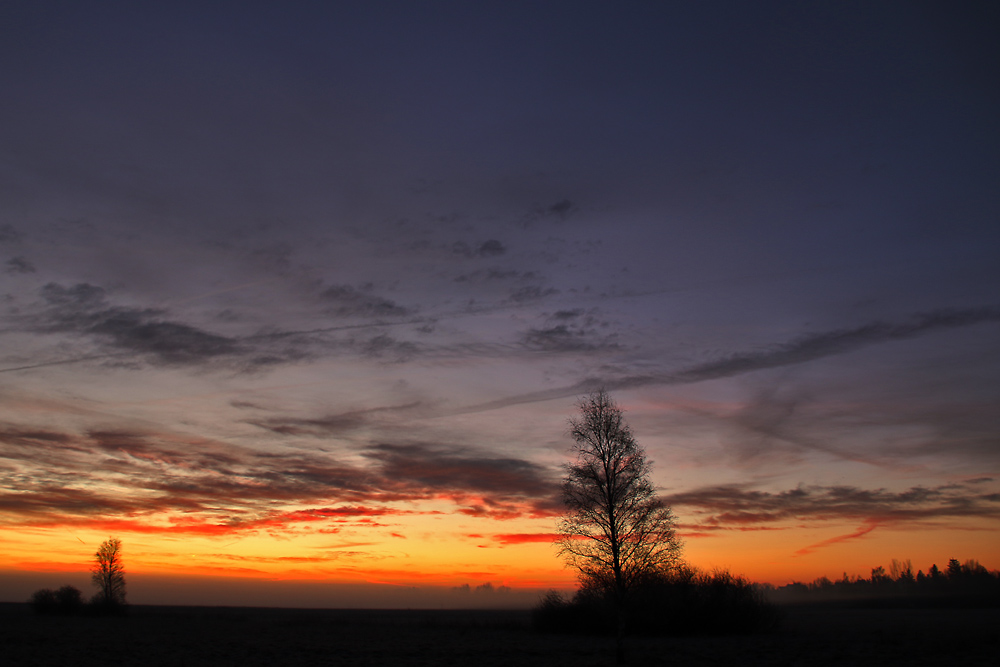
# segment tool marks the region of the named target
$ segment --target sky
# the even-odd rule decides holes
[[[72,583],[89,592],[86,570],[101,540],[121,538],[132,603],[406,606],[531,604],[541,590],[575,585],[552,543],[560,510],[559,485],[571,443],[567,428],[581,397],[601,387],[611,392],[653,464],[652,482],[674,512],[688,563],[776,584],[867,573],[893,558],[913,560],[914,570],[970,558],[1000,569],[1000,67],[994,2],[660,2],[68,3],[40,1],[0,4],[0,548],[0,600],[24,600],[34,588]]]

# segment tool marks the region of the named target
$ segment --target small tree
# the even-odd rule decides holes
[[[650,465],[643,450],[635,440],[621,410],[603,388],[579,402],[580,416],[569,421],[577,460],[567,466],[561,492],[567,511],[558,524],[560,553],[570,565],[578,570],[584,589],[596,590],[613,600],[618,618],[619,656],[621,660],[627,597],[642,582],[660,578],[679,563],[682,544],[676,534],[672,512],[657,496],[649,479]]]
[[[110,609],[124,608],[125,603],[126,589],[120,539],[110,538],[101,544],[95,555],[95,560],[92,570],[92,581],[98,589],[94,599],[95,603]]]

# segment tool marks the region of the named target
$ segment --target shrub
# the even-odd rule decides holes
[[[80,612],[83,608],[83,603],[81,591],[70,585],[65,585],[55,592],[56,600],[60,613],[69,614],[75,614]]]
[[[69,615],[81,613],[83,606],[81,592],[73,586],[67,585],[55,591],[48,589],[40,589],[32,594],[30,602],[35,612],[41,614],[58,614]]]
[[[771,630],[780,618],[777,608],[768,601],[763,591],[743,577],[721,570],[708,574],[682,565],[668,574],[649,578],[634,588],[625,601],[623,610],[626,627],[631,634],[654,635],[727,634]],[[617,607],[609,595],[597,589],[582,587],[569,603],[554,591],[548,593],[533,610],[533,625],[537,631],[566,633],[613,634],[617,629]]]
[[[54,591],[50,589],[41,589],[34,592],[31,597],[30,602],[35,612],[41,614],[50,614],[55,613],[57,606],[56,595]]]

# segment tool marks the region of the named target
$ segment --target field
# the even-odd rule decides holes
[[[128,616],[113,618],[36,616],[26,604],[0,604],[0,663],[19,666],[46,665],[102,666],[119,665],[205,666],[210,665],[437,666],[559,665],[585,667],[614,664],[613,642],[605,638],[537,634],[530,630],[528,611],[415,611],[303,610],[177,607],[132,607]],[[848,609],[831,606],[787,607],[781,625],[772,632],[746,636],[658,638],[630,638],[627,645],[629,665],[994,665],[1000,650],[1000,609]]]

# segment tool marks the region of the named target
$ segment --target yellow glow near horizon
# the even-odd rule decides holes
[[[115,535],[122,539],[127,572],[133,574],[271,581],[311,581],[345,585],[375,584],[410,587],[448,587],[489,584],[517,589],[574,588],[576,574],[563,566],[552,543],[544,540],[554,522],[540,519],[491,522],[489,533],[480,522],[448,515],[413,515],[394,518],[392,526],[350,526],[331,534],[308,532],[292,535],[258,533],[224,536],[149,534],[123,531]],[[867,576],[873,566],[887,566],[891,558],[910,559],[915,570],[926,570],[933,562],[942,568],[949,558],[976,558],[989,567],[996,567],[998,553],[986,521],[965,531],[949,531],[947,541],[933,539],[935,531],[914,531],[880,527],[856,539],[836,540],[855,531],[845,526],[808,527],[788,525],[779,530],[737,532],[686,539],[685,560],[704,570],[725,569],[755,581],[780,585],[794,581],[811,581],[819,577]],[[108,535],[92,529],[28,529],[0,531],[8,557],[7,566],[26,572],[78,572],[89,567],[98,544]],[[193,587],[187,598],[201,604],[212,604]],[[807,546],[829,542],[810,551]],[[470,531],[474,524],[481,532]]]

